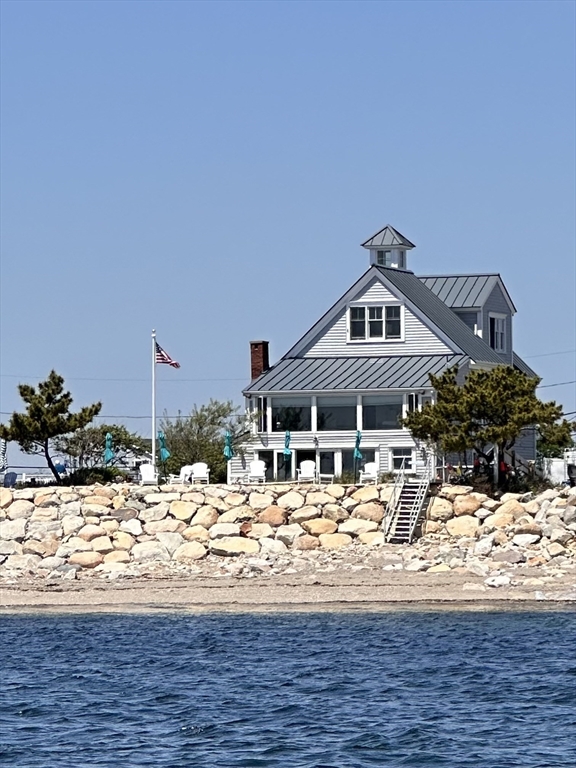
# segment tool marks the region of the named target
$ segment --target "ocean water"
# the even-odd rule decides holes
[[[574,768],[576,764],[576,611],[539,613],[465,612],[321,613],[270,614],[21,616],[0,616],[0,765],[33,768],[151,767],[158,768],[362,768],[372,766],[449,766],[453,768]]]

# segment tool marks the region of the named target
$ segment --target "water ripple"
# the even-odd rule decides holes
[[[0,722],[0,764],[22,768],[191,768],[368,768],[375,765],[399,768],[572,768],[576,763],[576,668],[574,664],[576,613],[409,613],[381,614],[216,615],[202,616],[40,616],[0,617],[1,677]]]

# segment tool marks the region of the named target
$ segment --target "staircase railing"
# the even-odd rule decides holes
[[[385,541],[388,541],[393,525],[398,519],[400,511],[408,512],[408,542],[411,543],[419,520],[423,505],[427,497],[433,472],[433,457],[429,457],[425,470],[412,485],[417,484],[410,508],[402,510],[402,492],[406,484],[406,474],[405,460],[403,460],[399,471],[396,477],[393,489],[382,524]]]
[[[396,476],[391,496],[387,504],[386,512],[383,522],[384,539],[387,540],[389,530],[398,508],[402,489],[405,483],[406,475],[405,459],[403,459],[399,470]]]
[[[433,462],[431,456],[427,462],[426,468],[424,472],[420,477],[420,482],[416,491],[412,508],[410,512],[409,527],[409,535],[408,542],[411,543],[414,536],[415,530],[419,520],[423,505],[429,492],[430,483],[432,478],[432,468]]]

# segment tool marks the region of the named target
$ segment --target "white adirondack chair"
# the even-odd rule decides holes
[[[182,484],[189,483],[191,479],[192,469],[192,465],[186,465],[181,468],[179,475],[173,474],[169,474],[169,484]]]
[[[193,484],[198,483],[209,483],[209,473],[210,471],[206,463],[201,462],[197,462],[191,466],[191,481]]]
[[[250,483],[264,483],[265,481],[266,463],[262,460],[255,460],[250,462],[249,466],[248,481]]]
[[[157,484],[158,480],[158,473],[152,464],[145,463],[140,465],[139,469],[140,475],[140,485],[144,485],[148,484],[153,485]]]
[[[376,462],[370,462],[365,464],[364,470],[360,470],[359,477],[359,484],[367,484],[372,482],[376,484],[378,475],[377,466]]]
[[[306,482],[312,482],[312,483],[316,481],[316,465],[315,461],[310,460],[306,460],[301,462],[300,466],[297,470],[297,483]]]

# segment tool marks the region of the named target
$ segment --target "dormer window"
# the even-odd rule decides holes
[[[395,341],[402,340],[402,310],[400,305],[370,305],[366,306],[354,306],[349,309],[349,341]]]
[[[490,313],[489,318],[489,342],[493,350],[500,353],[506,353],[506,316],[497,314]]]

